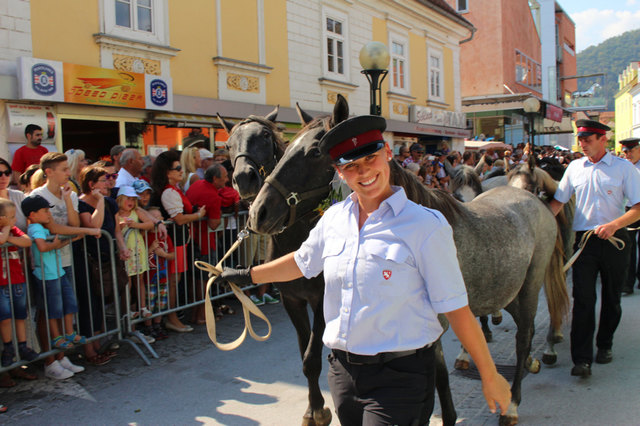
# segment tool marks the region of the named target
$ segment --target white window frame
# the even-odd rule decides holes
[[[444,82],[443,59],[443,51],[430,46],[427,53],[428,85],[429,100],[444,102],[445,97],[444,92],[445,86]],[[435,94],[432,85],[432,77],[434,72],[437,72],[438,76],[438,89]],[[432,65],[432,57],[438,58],[439,62],[439,66],[437,68]]]
[[[456,0],[456,11],[459,13],[465,13],[469,11],[469,4],[468,4],[470,0]],[[460,5],[461,1],[464,1],[465,5],[464,4],[465,7],[463,8],[462,9]]]
[[[152,32],[143,31],[132,28],[116,25],[116,0],[102,0],[102,11],[104,23],[104,33],[114,36],[121,37],[138,41],[155,43],[164,45],[168,44],[168,26],[166,22],[168,9],[167,0],[151,0],[152,8]],[[137,0],[130,0],[132,13],[132,26],[135,26],[137,6]]]
[[[323,8],[322,13],[322,65],[323,73],[324,77],[331,79],[348,82],[349,81],[350,59],[351,53],[349,41],[349,26],[348,15],[333,9]],[[335,64],[334,71],[329,71],[328,62],[328,53],[327,42],[328,38],[342,41],[343,65],[343,73],[337,72],[337,61]],[[342,32],[341,37],[327,31],[327,19],[331,19],[340,22],[342,26]],[[337,52],[337,45],[334,51]]]
[[[388,43],[390,54],[389,77],[391,90],[398,93],[406,94],[410,94],[409,77],[409,69],[410,65],[409,60],[409,46],[408,39],[397,34],[390,33]],[[395,71],[395,61],[402,61],[404,66],[404,85],[400,86],[396,84]],[[394,53],[393,48],[394,43],[398,44],[403,46],[403,54],[401,55]]]

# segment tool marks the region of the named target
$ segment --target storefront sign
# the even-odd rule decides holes
[[[27,57],[20,57],[17,62],[20,99],[52,101],[96,105],[171,111],[173,107],[173,91],[171,78],[153,75],[129,72],[122,72],[116,70],[72,64]]]
[[[554,105],[547,103],[546,106],[545,118],[559,123],[562,122],[563,115],[562,113],[562,109]]]
[[[28,57],[19,57],[17,63],[17,70],[19,94],[20,99],[40,100],[62,102],[64,101],[63,84],[63,62],[44,60]]]
[[[109,106],[137,108],[145,108],[145,95],[144,74],[125,72],[109,69],[64,63],[63,67],[64,81],[64,102]]]
[[[470,131],[468,130],[451,128],[416,125],[414,130],[418,133],[440,136],[443,136],[457,138],[466,138],[470,137]]]
[[[6,105],[9,127],[7,142],[16,142],[25,143],[25,127],[30,124],[34,124],[40,126],[43,130],[43,143],[52,143],[55,138],[56,130],[56,119],[53,107],[36,105],[8,103]]]
[[[459,112],[442,110],[434,108],[412,105],[410,108],[410,121],[416,123],[465,129],[466,125],[466,114]]]

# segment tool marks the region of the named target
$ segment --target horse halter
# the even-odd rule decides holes
[[[258,166],[256,162],[252,157],[250,152],[246,151],[242,151],[235,154],[233,161],[233,166],[235,170],[237,160],[242,157],[246,157],[247,161],[255,168],[262,179],[264,179],[267,177],[268,173],[265,168],[265,165]],[[272,164],[268,165],[270,170],[274,169],[278,159],[277,158],[278,147],[275,141],[276,136],[271,131],[272,135]],[[244,124],[247,124],[252,122],[256,122],[268,128],[268,125],[262,121],[251,116],[237,124],[238,127]]]
[[[272,174],[266,178],[265,183],[274,187],[283,197],[286,203],[290,207],[289,222],[286,227],[289,227],[295,223],[296,219],[296,207],[300,202],[325,194],[330,187],[324,186],[300,193],[287,190]]]

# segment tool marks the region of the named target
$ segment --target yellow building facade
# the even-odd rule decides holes
[[[633,62],[618,76],[619,89],[615,96],[615,149],[618,153],[621,149],[619,141],[633,136],[633,97],[631,93],[632,89],[638,85],[638,62]]]
[[[381,41],[390,48],[392,62],[382,88],[382,113],[389,121],[389,131],[385,136],[390,142],[441,141],[462,140],[468,135],[460,105],[459,42],[470,35],[473,26],[447,7],[424,1],[264,0],[126,0],[30,0],[28,11],[16,19],[29,22],[30,47],[20,46],[0,60],[17,63],[15,75],[0,75],[0,107],[9,117],[10,125],[0,129],[10,144],[0,154],[7,158],[24,142],[18,128],[26,119],[51,126],[45,146],[61,151],[81,147],[92,160],[106,155],[113,144],[133,145],[150,154],[178,146],[196,128],[202,128],[211,148],[228,137],[215,118],[217,112],[233,121],[251,114],[265,115],[279,105],[279,121],[285,122],[285,134],[297,130],[296,102],[313,115],[330,112],[338,92],[348,98],[352,114],[367,114],[369,109],[369,87],[358,62],[359,49],[369,41]],[[336,51],[326,51],[332,42]]]

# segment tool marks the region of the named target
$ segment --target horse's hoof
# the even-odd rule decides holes
[[[512,426],[517,424],[518,422],[518,417],[516,416],[502,416],[501,414],[499,421],[499,425],[502,426]]]
[[[487,343],[493,342],[492,341],[492,332],[490,331],[486,331],[485,333],[484,331],[484,336]]]
[[[534,359],[528,364],[527,368],[530,373],[535,374],[539,373],[541,368],[540,360]]]
[[[454,364],[454,368],[458,370],[468,370],[469,368],[469,361],[456,359],[455,363]]]
[[[544,364],[548,365],[552,365],[556,363],[557,361],[557,354],[543,354],[542,361]]]
[[[331,409],[325,407],[320,410],[315,410],[313,414],[313,419],[315,426],[325,426],[329,425],[332,419]]]
[[[554,344],[557,344],[563,342],[564,338],[562,331],[558,330],[559,331],[554,331],[552,340]]]
[[[492,323],[493,325],[497,325],[501,324],[502,320],[503,320],[502,313],[498,313],[500,314],[493,314],[492,317]]]

